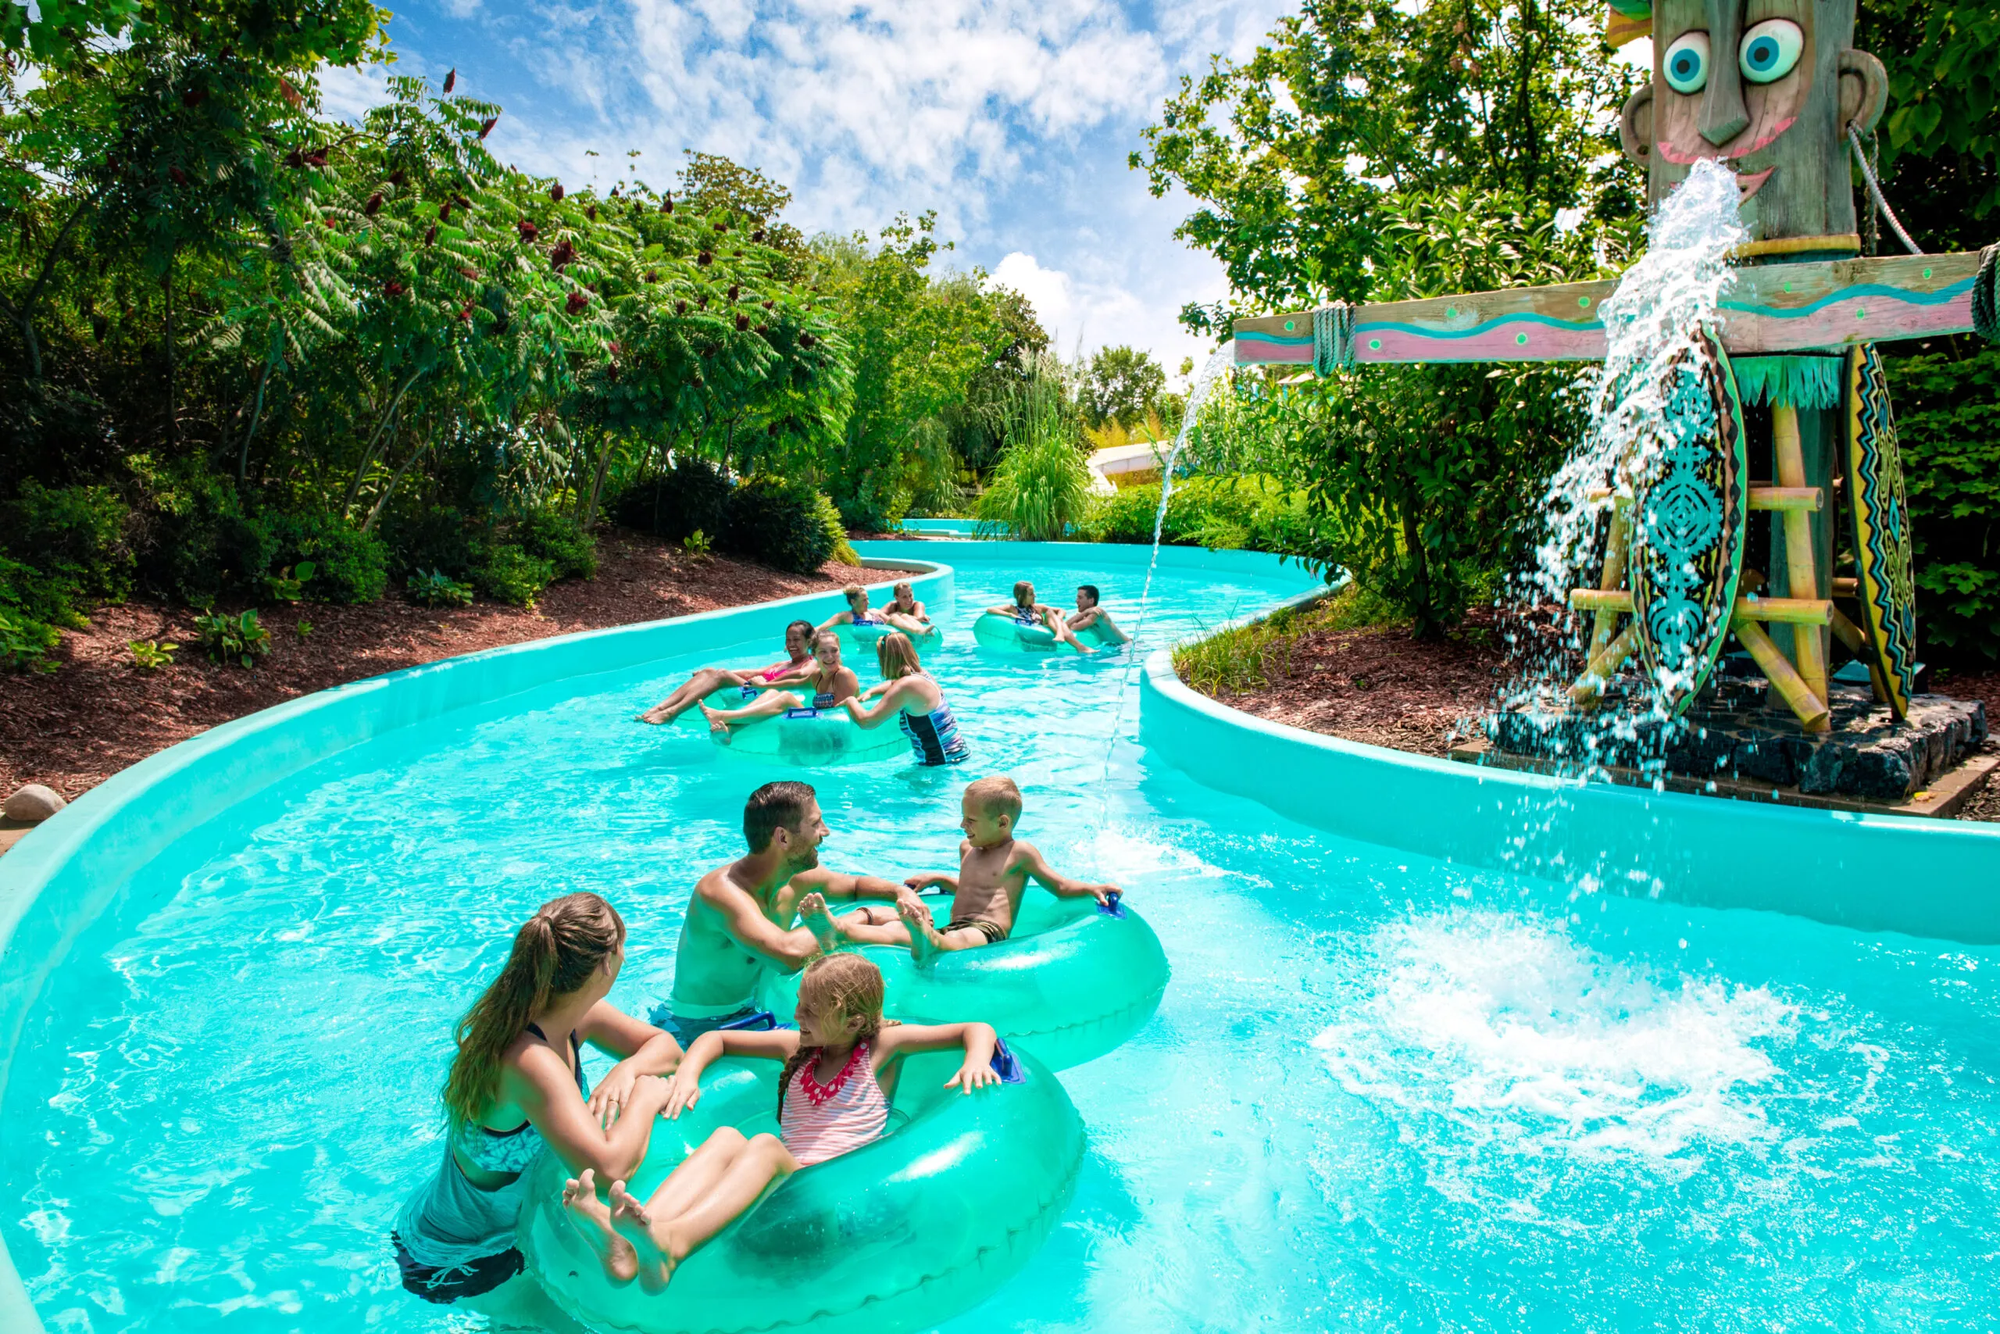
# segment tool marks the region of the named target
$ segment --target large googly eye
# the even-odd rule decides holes
[[[1709,34],[1704,31],[1690,31],[1675,40],[1665,52],[1662,64],[1665,80],[1674,91],[1684,94],[1698,93],[1704,88],[1709,76],[1710,48]]]
[[[1784,19],[1770,19],[1752,26],[1746,33],[1740,47],[1739,66],[1744,79],[1755,84],[1770,83],[1791,72],[1802,54],[1804,42],[1801,28],[1794,22]]]

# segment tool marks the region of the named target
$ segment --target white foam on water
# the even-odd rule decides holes
[[[1480,1153],[1647,1163],[1676,1178],[1699,1168],[1699,1148],[1767,1141],[1777,1137],[1758,1096],[1780,1073],[1772,1053],[1796,1041],[1799,1010],[1768,991],[1685,974],[1670,976],[1610,960],[1572,938],[1565,924],[1512,913],[1467,909],[1418,917],[1382,928],[1372,943],[1380,971],[1354,1019],[1327,1028],[1312,1041],[1342,1089],[1392,1112],[1403,1124],[1403,1137],[1433,1141],[1446,1156]]]

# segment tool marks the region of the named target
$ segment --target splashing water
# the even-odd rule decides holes
[[[1141,597],[1106,745],[1103,778],[1108,783],[1113,752],[1122,722],[1123,707],[1135,666],[1141,661],[1140,638],[1146,622],[1151,590],[1157,568],[1165,518],[1167,514],[1179,458],[1187,445],[1201,409],[1214,386],[1235,363],[1234,344],[1225,343],[1216,350],[1202,367],[1191,385],[1181,424],[1162,468],[1162,491],[1155,518],[1151,555]]]
[[[1665,473],[1669,445],[1713,431],[1712,409],[1690,393],[1703,329],[1714,329],[1721,299],[1735,281],[1729,255],[1750,238],[1739,218],[1739,190],[1729,170],[1704,159],[1659,207],[1648,227],[1648,248],[1599,308],[1607,337],[1607,359],[1587,381],[1589,425],[1580,445],[1551,480],[1542,502],[1547,535],[1536,549],[1534,567],[1510,581],[1516,606],[1567,605],[1570,589],[1589,586],[1606,555],[1601,520],[1617,506],[1629,506],[1636,519],[1639,502]],[[1636,706],[1581,716],[1570,710],[1562,688],[1563,654],[1553,662],[1536,662],[1502,697],[1500,709],[1548,735],[1546,753],[1587,776],[1614,754],[1657,775],[1679,726],[1667,704],[1690,688],[1702,664],[1698,659],[1660,666]]]

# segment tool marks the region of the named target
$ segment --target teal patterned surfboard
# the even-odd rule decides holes
[[[1703,686],[1728,635],[1743,559],[1747,503],[1745,447],[1741,402],[1727,354],[1705,333],[1670,371],[1655,458],[1651,460],[1635,503],[1628,571],[1640,657],[1667,714],[1678,717]]]
[[[1911,548],[1905,487],[1883,368],[1872,343],[1851,349],[1846,359],[1845,394],[1847,492],[1857,564],[1860,621],[1873,652],[1893,712],[1899,720],[1906,717],[1918,666]]]

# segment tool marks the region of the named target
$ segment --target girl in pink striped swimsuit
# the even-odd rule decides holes
[[[699,1101],[702,1070],[723,1054],[783,1061],[778,1107],[781,1135],[746,1136],[732,1127],[719,1128],[642,1203],[620,1181],[612,1182],[609,1206],[598,1200],[590,1172],[568,1182],[564,1198],[575,1224],[620,1285],[637,1278],[648,1293],[664,1288],[678,1263],[745,1211],[779,1178],[869,1144],[883,1135],[903,1056],[962,1046],[965,1061],[945,1085],[965,1092],[1000,1082],[991,1064],[998,1038],[988,1024],[905,1025],[883,1019],[884,982],[878,967],[857,954],[834,954],[812,962],[801,979],[796,1031],[715,1030],[695,1039],[672,1077],[662,1115],[673,1118]]]

